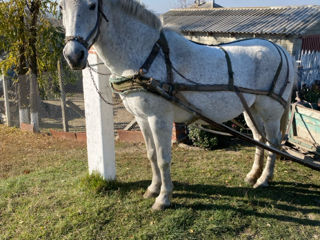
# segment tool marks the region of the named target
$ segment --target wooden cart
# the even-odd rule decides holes
[[[320,111],[307,107],[302,104],[292,104],[290,119],[293,113],[292,121],[288,138],[288,142],[291,147],[285,147],[285,150],[290,154],[302,159],[306,164],[320,168]]]

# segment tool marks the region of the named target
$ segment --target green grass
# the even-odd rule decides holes
[[[0,179],[0,239],[320,239],[320,174],[294,163],[277,161],[274,181],[269,188],[255,190],[243,183],[243,179],[250,168],[254,148],[241,146],[215,151],[193,150],[174,148],[173,155],[172,175],[175,187],[171,207],[165,211],[157,212],[150,210],[154,200],[144,200],[142,196],[151,179],[151,171],[143,145],[117,144],[117,181],[109,183],[102,181],[98,176],[88,177],[87,172],[86,151],[79,147],[65,151],[49,151],[36,157],[41,167],[35,168],[28,174],[16,172],[16,174]]]

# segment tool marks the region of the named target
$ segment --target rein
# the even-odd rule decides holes
[[[97,20],[95,25],[93,29],[86,38],[84,38],[80,36],[66,36],[65,41],[67,43],[71,41],[75,41],[79,43],[84,46],[88,51],[91,47],[97,40],[100,34],[100,26],[103,18],[106,22],[109,22],[108,18],[106,16],[103,11],[103,2],[102,0],[98,0]],[[90,45],[89,42],[91,40],[92,38],[92,41]]]

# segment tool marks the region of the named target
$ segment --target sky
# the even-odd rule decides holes
[[[283,6],[306,5],[320,5],[320,0],[216,0],[215,2],[220,5],[224,7],[247,7],[268,6]],[[157,13],[163,13],[171,9],[176,8],[177,8],[179,0],[141,0],[142,4],[143,3],[150,9]],[[194,1],[189,1],[192,2]]]

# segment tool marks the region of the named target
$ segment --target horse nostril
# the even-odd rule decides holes
[[[79,58],[81,61],[84,57],[85,53],[82,49],[80,52]]]

